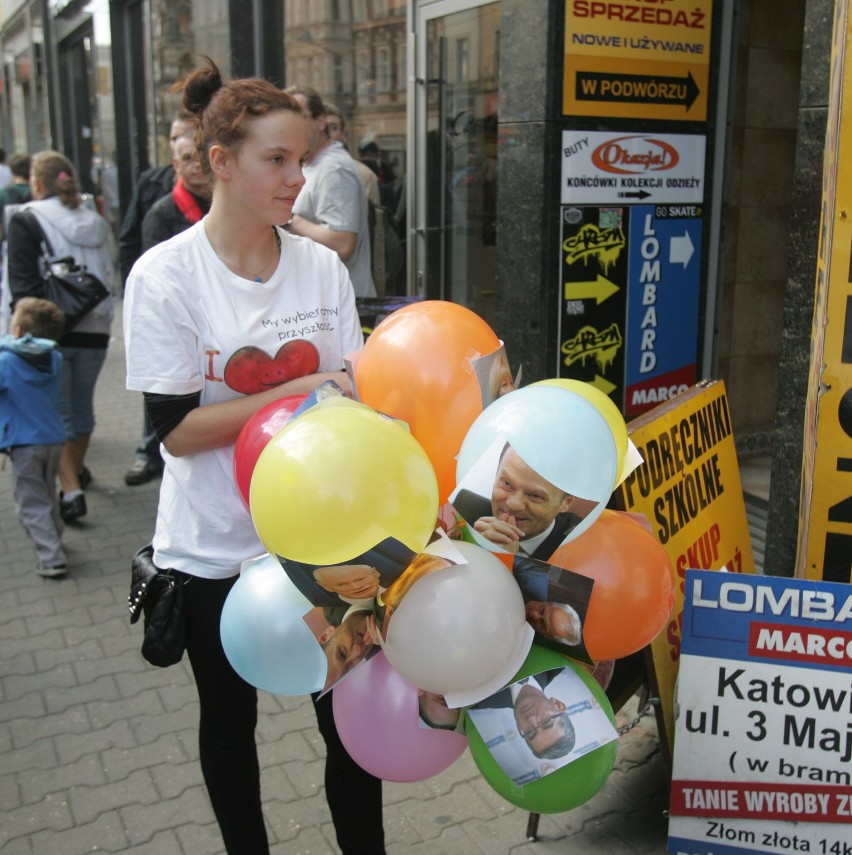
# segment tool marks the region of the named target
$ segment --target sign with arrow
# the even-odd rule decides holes
[[[701,122],[707,120],[709,68],[711,53],[712,0],[668,0],[664,3],[641,5],[602,1],[566,0],[565,27],[563,111],[566,115]]]
[[[629,234],[629,258],[626,344],[625,415],[629,417],[642,413],[691,386],[697,380],[698,323],[701,276],[701,249],[703,221],[698,208],[691,216],[683,216],[690,206],[646,206],[632,207]],[[676,211],[680,216],[668,216]]]
[[[701,291],[703,207],[699,205],[623,205],[561,207],[561,269],[557,376],[590,382],[610,396],[627,417],[638,416],[694,384],[697,376],[698,320]]]
[[[562,130],[562,175],[561,200],[563,204],[637,204],[646,203],[702,204],[704,193],[705,151],[706,139],[703,135],[609,132],[573,130]]]
[[[603,72],[577,71],[575,78],[575,98],[579,101],[599,101],[644,104],[662,104],[684,107],[684,118],[688,118],[688,112],[699,94],[699,89],[691,73],[688,70],[685,77],[675,77],[647,74],[634,74],[619,72]]]

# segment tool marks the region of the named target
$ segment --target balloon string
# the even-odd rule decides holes
[[[660,698],[650,697],[644,707],[639,711],[634,719],[629,723],[619,728],[617,732],[621,736],[625,735],[631,730],[640,724],[642,719],[650,713],[653,707],[660,703]]]

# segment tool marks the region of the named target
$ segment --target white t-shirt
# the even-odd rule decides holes
[[[307,342],[318,351],[319,371],[342,370],[344,355],[362,348],[363,338],[349,275],[336,253],[308,239],[294,236],[280,230],[282,249],[278,268],[268,282],[258,284],[235,275],[217,258],[207,238],[203,220],[177,236],[148,250],[135,264],[127,280],[124,317],[128,389],[160,394],[183,395],[201,391],[201,406],[228,400],[293,378],[287,376],[288,356]],[[241,561],[264,552],[249,514],[236,488],[233,469],[233,446],[176,458],[163,449],[164,465],[154,542],[156,564],[207,578],[226,578],[237,574]]]
[[[303,168],[305,183],[293,207],[293,214],[299,215],[312,222],[322,224],[331,230],[352,232],[357,236],[355,249],[346,263],[357,297],[376,297],[376,290],[372,275],[367,196],[366,191],[355,162],[340,142],[335,141],[318,153],[314,159]]]

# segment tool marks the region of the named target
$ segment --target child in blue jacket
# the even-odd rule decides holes
[[[0,337],[0,449],[11,457],[17,517],[35,544],[39,563],[36,572],[43,577],[54,578],[63,576],[67,573],[66,558],[61,542],[62,523],[56,489],[57,470],[66,432],[57,410],[62,357],[55,343],[64,330],[64,315],[52,302],[27,296],[17,301],[10,324],[11,334]]]

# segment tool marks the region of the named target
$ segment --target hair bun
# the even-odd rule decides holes
[[[220,71],[211,58],[204,56],[208,67],[202,67],[191,73],[177,86],[183,90],[183,107],[198,117],[209,104],[215,94],[223,85],[223,79]]]

